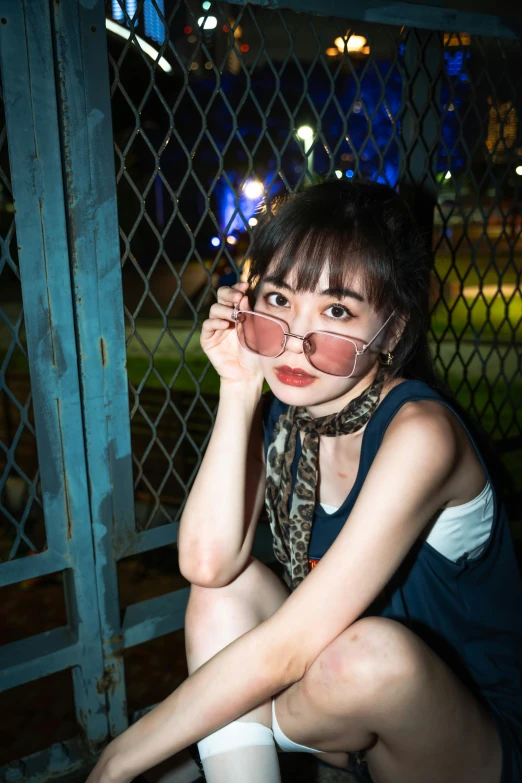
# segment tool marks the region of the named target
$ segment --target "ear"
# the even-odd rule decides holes
[[[386,342],[386,346],[383,351],[383,353],[387,351],[392,353],[397,345],[400,341],[407,325],[409,318],[409,316],[404,317],[399,315],[392,321],[390,333]]]

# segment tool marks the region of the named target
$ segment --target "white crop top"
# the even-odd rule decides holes
[[[453,563],[466,553],[470,559],[479,555],[483,549],[489,537],[493,521],[493,494],[491,485],[488,481],[480,494],[467,503],[443,509],[436,518],[424,540]],[[321,507],[330,515],[339,509],[321,502]]]

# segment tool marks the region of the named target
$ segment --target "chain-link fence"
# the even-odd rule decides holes
[[[2,361],[2,383],[0,389],[0,430],[1,434],[0,463],[0,512],[3,524],[0,533],[1,558],[5,560],[26,556],[30,552],[40,552],[47,546],[39,481],[39,470],[25,333],[15,220],[15,212],[11,184],[3,94],[0,98],[0,237],[1,247],[0,270],[0,353]]]
[[[127,40],[108,32],[130,386],[135,485],[139,525],[149,527],[177,519],[198,466],[216,403],[217,381],[198,347],[198,331],[220,282],[238,279],[247,264],[256,214],[262,201],[325,176],[377,179],[410,194],[424,230],[433,235],[432,346],[438,369],[464,404],[498,440],[520,437],[521,378],[518,345],[521,333],[520,248],[521,217],[519,199],[522,165],[520,41],[454,31],[436,32],[247,6],[179,2],[165,8],[158,3],[107,3],[107,12],[125,28],[145,35],[146,20],[156,19],[156,54],[146,54],[133,37]]]

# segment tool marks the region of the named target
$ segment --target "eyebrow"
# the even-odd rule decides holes
[[[338,298],[353,298],[363,303],[365,302],[364,297],[360,294],[352,289],[345,287],[331,287],[320,292],[320,296],[332,296]],[[289,291],[295,294],[295,290],[286,282],[278,280],[275,276],[269,275],[263,278],[263,283],[270,283],[274,284],[278,287]]]

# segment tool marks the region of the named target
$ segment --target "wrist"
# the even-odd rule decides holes
[[[263,375],[259,378],[237,381],[227,380],[221,379],[220,386],[220,400],[227,397],[233,399],[237,405],[243,402],[248,405],[250,403],[257,404],[262,394],[264,380]]]

